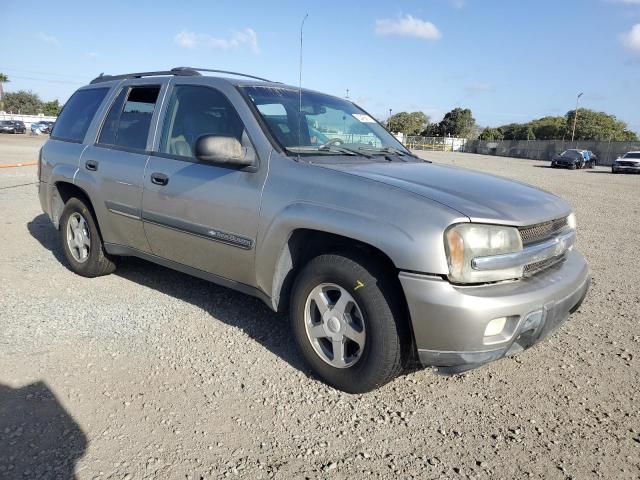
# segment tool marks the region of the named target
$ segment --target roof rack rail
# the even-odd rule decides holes
[[[105,75],[102,73],[91,81],[90,84],[94,84],[108,81],[138,78],[153,76],[200,76],[201,74],[195,69],[184,67],[180,67],[165,71],[157,71],[141,72],[118,75]]]
[[[204,72],[219,73],[231,75],[244,77],[271,83],[278,83],[280,82],[275,82],[268,79],[252,75],[237,72],[215,69],[202,68],[192,67],[177,67],[171,70],[176,71],[183,71],[181,70],[189,71]]]

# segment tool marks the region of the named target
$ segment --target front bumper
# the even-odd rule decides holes
[[[422,365],[436,367],[440,373],[458,373],[518,352],[531,346],[549,335],[579,307],[587,292],[590,281],[587,263],[580,253],[570,250],[563,262],[539,274],[518,281],[479,286],[456,286],[441,278],[403,272],[399,276],[408,304],[419,360]],[[503,331],[498,335],[485,337],[485,329],[491,320],[502,317],[507,318]]]
[[[640,173],[640,165],[636,166],[625,166],[613,164],[612,167],[612,173]]]
[[[577,168],[579,164],[575,163],[568,163],[564,162],[552,161],[551,166],[553,168],[566,168],[570,169],[573,168]]]

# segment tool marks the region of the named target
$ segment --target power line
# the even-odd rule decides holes
[[[13,76],[10,78],[14,78],[24,80],[29,80],[48,83],[64,84],[81,85],[88,82],[74,81],[61,80],[53,79],[47,79],[31,77],[19,76]]]
[[[11,68],[5,67],[1,67],[0,71],[16,72],[21,73],[41,75],[44,75],[48,77],[61,77],[66,79],[79,81],[79,78],[75,76],[57,73],[52,72],[48,72],[29,70]]]

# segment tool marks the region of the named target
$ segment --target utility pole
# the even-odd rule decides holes
[[[579,101],[584,92],[582,92],[578,94],[576,102],[576,108],[574,114],[574,119],[571,142],[572,141],[573,142],[574,141],[576,125],[577,122],[578,110]]]
[[[392,115],[392,110],[393,109],[389,108],[389,116],[387,122],[387,129],[389,129],[390,120]]]

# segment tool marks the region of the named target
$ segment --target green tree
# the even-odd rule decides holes
[[[5,83],[9,82],[9,78],[6,74],[0,73],[0,110],[4,110],[3,99],[4,95],[4,91],[3,87]]]
[[[511,124],[504,125],[498,128],[502,131],[504,140],[535,140],[536,136],[532,126],[528,123],[521,124],[513,123]]]
[[[503,135],[502,131],[498,128],[488,128],[483,129],[479,136],[479,140],[490,141],[500,141],[503,139]]]
[[[532,129],[536,139],[541,140],[548,140],[561,139],[565,137],[567,132],[567,121],[565,117],[555,116],[549,116],[534,120],[528,124]]]
[[[614,115],[610,115],[604,112],[597,112],[589,109],[581,108],[578,111],[575,133],[575,140],[626,141],[638,141],[638,137],[636,133],[630,130],[625,122],[617,119]],[[567,112],[566,119],[567,126],[572,130],[575,116],[575,110]]]
[[[424,130],[429,123],[429,117],[422,112],[416,111],[418,112],[400,112],[393,115],[388,119],[387,125],[387,129],[393,132],[401,132],[408,135],[414,135]]]
[[[439,129],[442,135],[446,135],[454,137],[468,138],[472,136],[476,129],[475,120],[472,115],[472,111],[469,109],[455,108],[446,114],[439,125]]]
[[[4,97],[5,110],[10,112],[31,115],[35,115],[42,112],[42,102],[37,94],[30,91],[20,90],[22,91],[7,93]]]
[[[62,107],[59,105],[59,101],[57,99],[52,101],[46,102],[42,105],[42,113],[47,116],[58,116]]]
[[[438,123],[431,123],[425,127],[421,133],[420,131],[420,135],[426,137],[434,137],[439,136],[441,135],[439,125]]]

